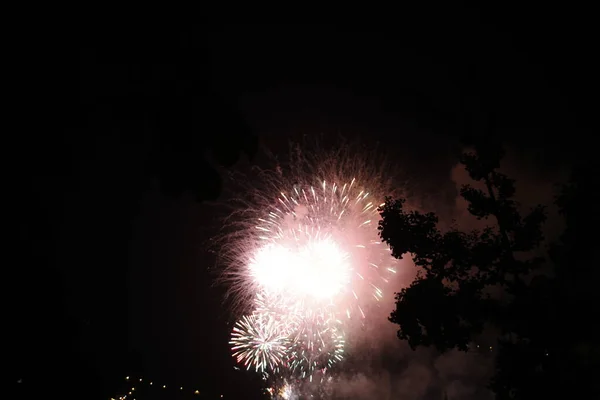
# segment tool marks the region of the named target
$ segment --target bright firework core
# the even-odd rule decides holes
[[[289,245],[269,244],[259,249],[251,261],[249,266],[250,274],[265,292],[279,294],[287,294],[298,299],[321,301],[331,300],[345,288],[349,282],[351,270],[348,254],[341,249],[331,237],[310,239],[303,245],[299,245],[294,238]]]

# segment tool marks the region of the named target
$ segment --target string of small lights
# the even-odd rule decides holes
[[[490,353],[491,353],[497,350],[492,346],[485,345],[481,344],[482,345],[478,344],[475,343],[467,346],[470,352],[477,354]],[[551,355],[550,354],[548,350],[544,350],[543,355],[547,357]]]
[[[492,352],[493,350],[493,346],[489,346],[477,344],[469,344],[471,345],[467,345],[470,351],[478,353]]]
[[[176,394],[181,398],[200,398],[204,399],[213,398],[224,398],[223,394],[217,397],[213,396],[207,397],[197,389],[189,389],[182,386],[174,386],[140,377],[126,376],[125,379],[125,383],[128,387],[119,394],[111,397],[109,400],[142,400],[149,397],[150,394],[154,398],[157,391],[170,398]]]

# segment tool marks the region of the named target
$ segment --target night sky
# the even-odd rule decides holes
[[[524,197],[529,188],[549,188],[574,160],[592,151],[586,143],[596,124],[590,117],[597,104],[597,64],[593,59],[590,25],[583,12],[560,10],[485,10],[457,9],[433,14],[401,15],[394,24],[300,25],[225,25],[55,34],[41,57],[44,65],[33,66],[35,127],[18,137],[9,152],[17,155],[13,204],[18,241],[10,264],[11,322],[11,378],[26,399],[34,393],[66,393],[67,398],[106,398],[121,389],[125,375],[137,376],[231,398],[252,398],[259,383],[253,375],[234,370],[228,343],[233,318],[223,300],[223,288],[212,285],[216,260],[206,244],[218,227],[218,182],[203,160],[207,149],[214,146],[235,164],[237,151],[254,153],[253,159],[241,154],[237,166],[262,162],[261,147],[282,154],[290,141],[318,135],[331,143],[338,135],[381,144],[408,177],[412,190],[441,212],[456,215],[456,166],[463,135],[501,135],[510,151],[510,169],[523,178]]]

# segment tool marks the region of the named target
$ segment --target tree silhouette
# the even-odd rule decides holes
[[[595,176],[596,162],[585,161],[574,168],[569,182],[561,187],[555,202],[566,222],[565,229],[557,242],[551,245],[549,254],[553,269],[552,276],[538,276],[532,279],[527,291],[513,301],[510,313],[519,324],[513,324],[512,329],[524,340],[518,341],[501,340],[497,360],[497,370],[491,385],[499,399],[520,398],[543,396],[598,397],[600,389],[596,376],[600,366],[600,329],[597,322],[600,315],[596,305],[600,303],[597,287],[598,278],[597,257],[594,252],[593,220],[589,213],[599,199],[599,187]]]
[[[380,236],[391,247],[393,256],[401,258],[409,252],[420,271],[413,283],[396,294],[396,307],[389,320],[399,326],[398,337],[407,341],[413,349],[419,346],[434,346],[440,353],[455,348],[467,352],[470,343],[488,322],[499,329],[500,334],[496,357],[496,372],[489,386],[500,399],[531,398],[560,393],[564,395],[583,394],[599,388],[589,372],[598,367],[598,342],[597,311],[594,316],[582,311],[598,303],[598,291],[593,289],[597,274],[591,251],[589,212],[596,203],[589,198],[598,191],[589,166],[575,171],[574,179],[562,189],[556,201],[566,219],[567,227],[559,243],[553,246],[551,259],[556,270],[554,277],[536,273],[545,259],[530,254],[541,245],[543,238],[541,227],[546,218],[544,206],[536,205],[524,216],[519,213],[515,195],[514,181],[497,170],[504,152],[498,143],[475,144],[475,151],[463,154],[461,161],[471,177],[483,190],[467,184],[461,188],[460,194],[468,203],[468,211],[478,219],[492,219],[493,224],[484,229],[464,233],[454,228],[441,232],[436,215],[406,209],[404,200],[388,199],[381,209]],[[492,287],[505,289],[502,296],[491,296],[487,290]]]
[[[465,153],[460,159],[473,180],[483,183],[486,190],[477,189],[470,185],[463,185],[460,195],[467,200],[469,212],[479,219],[495,218],[496,224],[479,231],[463,232],[453,228],[443,233],[437,228],[438,220],[436,214],[405,210],[405,200],[388,199],[381,209],[382,220],[379,227],[381,237],[390,247],[394,257],[401,258],[407,253],[412,254],[415,264],[423,270],[411,285],[397,294],[397,307],[390,317],[391,321],[400,325],[399,337],[407,340],[413,348],[419,345],[434,345],[440,352],[455,348],[466,350],[474,335],[481,332],[485,323],[492,317],[501,318],[506,309],[484,292],[490,286],[502,285],[515,295],[525,286],[522,277],[538,267],[542,260],[538,257],[525,258],[517,255],[535,249],[543,239],[541,227],[545,219],[545,212],[543,206],[535,206],[524,218],[519,214],[514,196],[514,181],[498,171],[499,162],[503,154],[499,146],[479,146],[476,153]]]

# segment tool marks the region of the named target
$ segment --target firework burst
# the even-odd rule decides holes
[[[256,371],[265,372],[269,369],[276,372],[280,363],[285,359],[288,348],[288,343],[287,332],[279,330],[280,325],[275,321],[267,316],[255,315],[246,316],[236,323],[232,335],[231,344],[234,356],[238,362],[243,364],[249,369],[253,367]]]
[[[378,209],[386,195],[391,194],[381,175],[346,154],[335,154],[320,158],[302,157],[296,152],[297,158],[288,175],[280,170],[272,174],[263,174],[269,187],[251,193],[256,200],[242,211],[244,224],[231,243],[235,250],[227,273],[240,300],[250,311],[235,326],[231,342],[235,357],[241,363],[265,374],[274,373],[294,379],[306,378],[311,382],[315,373],[327,371],[343,358],[350,321],[363,320],[371,304],[376,303],[384,296],[384,287],[396,271],[396,261],[390,254],[389,248],[380,242],[377,228],[380,217]]]
[[[337,362],[342,360],[345,343],[343,328],[341,321],[327,319],[320,315],[309,315],[307,319],[303,321],[299,328],[294,334],[288,353],[288,366],[293,375],[302,378],[307,378],[312,381],[314,373],[318,371],[325,372],[332,367]]]
[[[322,301],[334,302],[345,307],[337,307],[349,317],[356,312],[364,318],[364,312],[361,304],[363,295],[379,300],[383,295],[382,285],[388,282],[389,275],[396,272],[388,248],[378,240],[377,225],[379,219],[378,204],[367,188],[363,187],[354,179],[342,184],[332,183],[328,185],[326,180],[322,180],[317,187],[310,185],[295,185],[289,193],[281,192],[264,218],[259,218],[256,230],[261,233],[256,237],[262,242],[249,263],[248,272],[251,285],[255,285],[257,290],[276,291],[296,299],[315,302]]]

